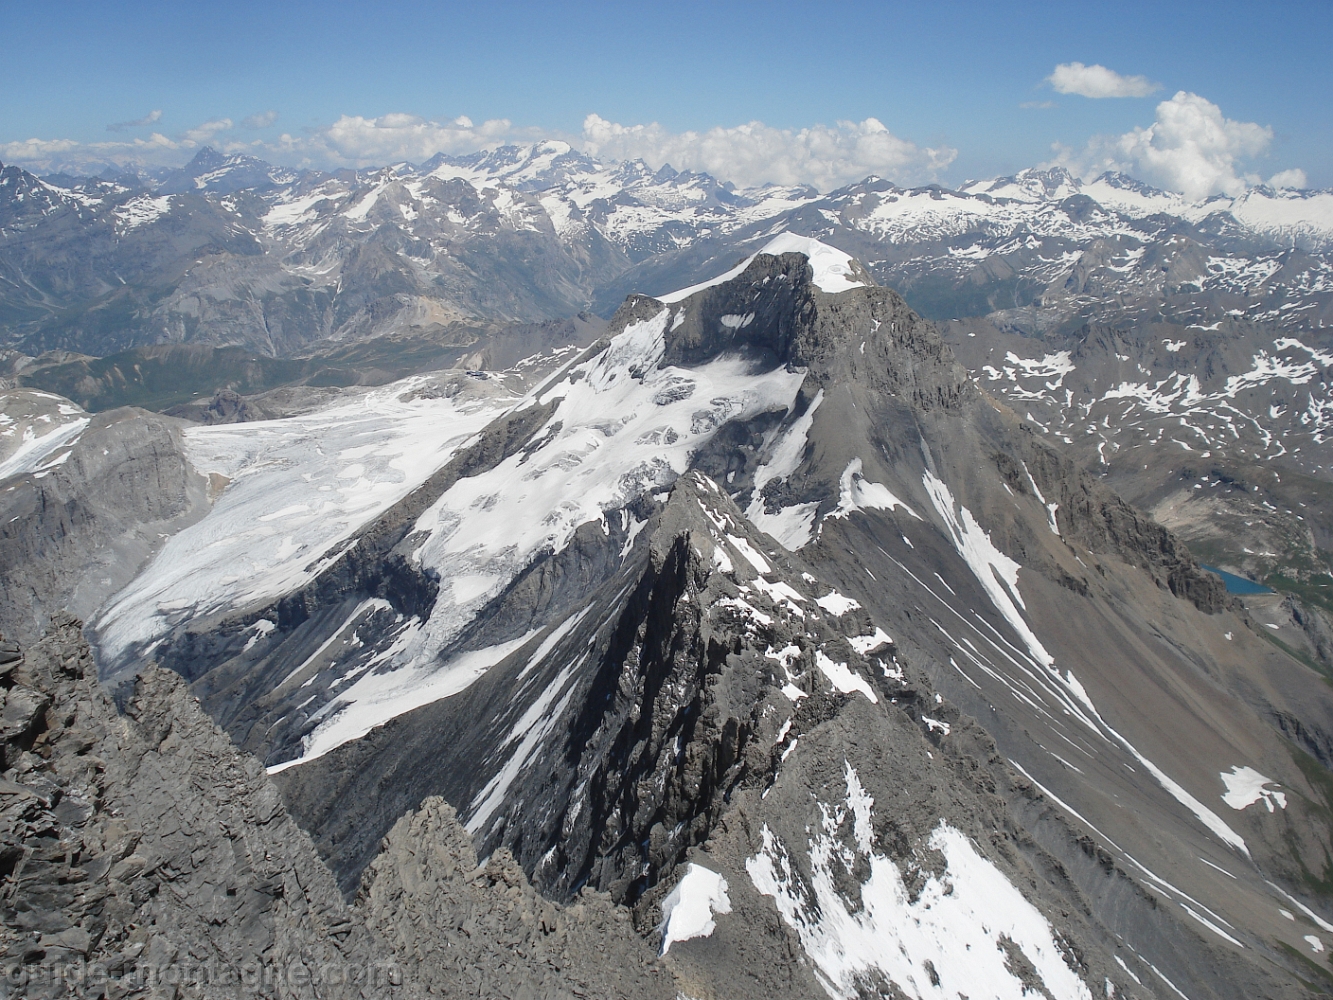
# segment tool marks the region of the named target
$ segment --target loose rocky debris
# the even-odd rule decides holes
[[[359,901],[350,906],[256,760],[242,752],[203,714],[180,677],[153,667],[138,678],[121,714],[99,686],[79,621],[63,614],[43,640],[21,653],[14,644],[0,642],[0,728],[4,769],[0,782],[0,997],[358,997],[477,996],[512,997],[673,997],[669,972],[653,965],[653,949],[631,931],[628,916],[603,895],[589,892],[567,908],[538,897],[507,852],[499,852],[480,870],[467,837],[448,806],[436,800],[400,821],[366,879]]]

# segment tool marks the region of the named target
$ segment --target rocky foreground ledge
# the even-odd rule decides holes
[[[345,902],[307,836],[291,818],[257,760],[241,752],[203,713],[179,676],[153,667],[139,676],[121,714],[99,685],[80,621],[59,615],[44,638],[25,651],[0,643],[0,731],[4,769],[0,781],[0,997],[406,997],[430,996],[581,997],[674,997],[671,975],[609,897],[589,891],[564,908],[537,895],[507,850],[498,851],[480,868],[468,836],[443,800],[429,800],[394,826],[352,905]]]

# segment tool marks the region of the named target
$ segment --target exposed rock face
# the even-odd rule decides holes
[[[647,1000],[672,1000],[677,994],[671,973],[656,960],[654,947],[634,930],[629,912],[605,895],[588,890],[563,907],[537,894],[509,851],[501,847],[480,867],[471,840],[446,802],[431,797],[416,811],[399,820],[385,839],[381,853],[367,869],[357,903],[373,933],[397,955],[415,958],[416,984],[431,995],[507,997],[516,1000],[569,1000],[576,997],[632,997]]]
[[[120,714],[95,679],[91,656],[76,619],[60,616],[47,637],[21,654],[13,644],[0,643],[0,727],[5,769],[0,785],[0,996],[203,997],[377,998],[442,996],[674,998],[672,976],[633,927],[628,912],[592,890],[564,908],[538,896],[508,852],[500,850],[480,869],[470,840],[447,804],[433,799],[397,824],[365,877],[356,904],[346,904],[308,837],[294,822],[256,760],[240,751],[203,713],[178,676],[152,667],[139,679]]]
[[[1015,493],[1036,497],[1039,492],[1043,503],[1056,504],[1052,517],[1063,536],[1089,548],[1092,552],[1114,554],[1127,563],[1143,568],[1174,595],[1190,601],[1204,613],[1214,614],[1229,604],[1221,579],[1200,569],[1186,547],[1172,533],[1125,502],[1102,482],[1028,433],[1019,458],[1005,451],[996,455],[996,464],[1004,481]]]
[[[104,988],[109,996],[141,996],[178,981],[187,995],[214,996],[264,976],[268,996],[362,996],[350,979],[379,982],[378,996],[398,995],[392,979],[401,977],[342,899],[330,875],[254,760],[240,753],[200,710],[179,677],[154,668],[135,687],[122,717],[100,687],[78,621],[60,616],[50,635],[5,669],[5,771],[0,801],[5,878],[1,914],[6,980],[22,996],[65,996],[62,976],[84,976],[86,989]]]
[[[832,383],[856,381],[873,390],[902,396],[924,412],[935,409],[957,410],[963,397],[976,390],[932,325],[921,319],[895,291],[873,285],[867,273],[860,272],[867,284],[851,295],[827,294],[814,283],[812,266],[804,253],[790,252],[775,255],[761,254],[737,279],[705,289],[687,299],[674,319],[663,361],[670,364],[695,365],[729,352],[748,350],[758,357],[818,371]],[[612,320],[612,329],[625,327],[633,317],[651,312],[657,300],[633,295]]]
[[[15,478],[0,494],[0,628],[21,641],[35,641],[50,616],[64,608],[86,615],[131,579],[162,538],[202,515],[208,505],[206,481],[190,467],[182,452],[179,428],[174,420],[129,407],[95,416],[64,462],[45,471]]]

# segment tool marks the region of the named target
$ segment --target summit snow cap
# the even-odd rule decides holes
[[[669,304],[681,301],[698,292],[734,279],[744,272],[758,255],[764,254],[776,256],[787,253],[802,253],[809,260],[813,273],[812,281],[823,292],[833,294],[872,284],[861,267],[846,253],[818,240],[785,232],[773,238],[758,251],[727,272],[695,285],[656,297],[658,301]]]

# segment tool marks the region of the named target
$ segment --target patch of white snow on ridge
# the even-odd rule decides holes
[[[808,842],[808,873],[767,825],[763,826],[761,851],[746,860],[746,870],[757,891],[774,899],[783,921],[797,933],[829,997],[851,999],[861,995],[859,985],[876,975],[886,977],[906,996],[919,1000],[963,996],[1024,1000],[1032,990],[1014,971],[1004,938],[1025,955],[1049,995],[1060,1000],[1091,1000],[1091,991],[1067,965],[1048,921],[961,832],[941,819],[927,845],[945,855],[945,871],[930,876],[913,901],[895,860],[876,851],[873,841],[873,800],[861,785],[855,770],[846,764],[847,800],[832,807],[821,805],[824,821]],[[870,871],[860,888],[858,908],[850,908],[841,886],[852,871]]]
[[[872,634],[853,637],[848,640],[853,649],[862,656],[893,642],[892,638],[879,627],[877,626]]]
[[[848,464],[840,478],[839,504],[827,517],[846,518],[853,512],[874,509],[892,510],[900,506],[912,517],[920,519],[919,515],[908,505],[899,499],[884,485],[867,480],[862,473],[863,464],[861,458],[854,458]]]
[[[818,240],[786,232],[775,237],[761,248],[760,254],[777,255],[794,252],[804,254],[809,261],[813,272],[813,283],[826,293],[834,294],[868,285],[864,279],[855,275],[854,261],[850,255]]]
[[[690,863],[686,873],[662,903],[663,921],[659,928],[662,934],[661,954],[665,956],[673,943],[711,935],[715,928],[714,915],[729,914],[731,910],[727,882],[721,875],[697,864]]]
[[[822,597],[816,599],[816,604],[834,616],[839,617],[852,610],[858,609],[862,606],[855,599],[849,598],[834,590]]]
[[[816,664],[820,670],[836,689],[847,695],[858,690],[872,703],[878,703],[878,698],[865,679],[849,668],[847,664],[839,661],[834,661],[821,650],[816,652]]]
[[[726,538],[735,548],[740,555],[760,574],[767,574],[772,572],[771,566],[763,557],[746,539],[727,533]]]
[[[1270,813],[1274,812],[1274,804],[1283,809],[1287,806],[1285,792],[1264,787],[1278,784],[1249,766],[1235,765],[1230,772],[1221,772],[1220,777],[1228,790],[1221,797],[1226,804],[1236,810],[1242,810],[1251,805],[1262,800]]]

